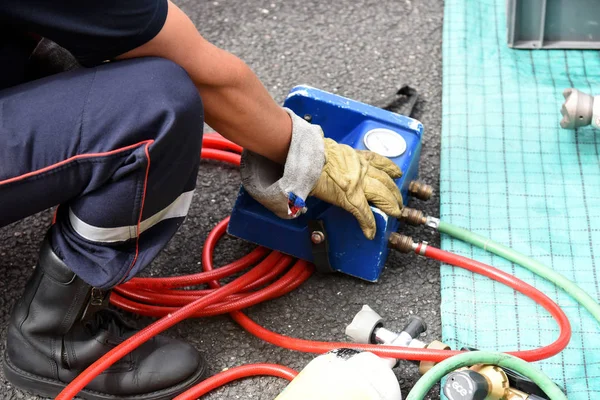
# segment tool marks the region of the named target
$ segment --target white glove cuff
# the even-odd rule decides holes
[[[247,192],[256,200],[281,218],[290,219],[297,217],[306,211],[305,201],[320,177],[325,161],[325,156],[323,132],[320,126],[311,124],[294,114],[291,110],[283,108],[291,116],[292,124],[292,139],[284,167],[262,156],[247,150],[243,152],[241,160],[241,173],[242,183]]]

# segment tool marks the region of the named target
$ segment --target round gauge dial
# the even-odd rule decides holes
[[[391,130],[383,128],[377,128],[368,131],[364,137],[364,144],[369,150],[389,158],[397,157],[403,154],[406,150],[407,145],[405,139],[399,134]]]

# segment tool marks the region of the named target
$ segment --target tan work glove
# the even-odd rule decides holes
[[[325,138],[325,155],[326,161],[319,179],[310,194],[322,200],[340,207],[351,213],[357,220],[365,236],[370,239],[374,238],[376,231],[376,225],[373,213],[370,208],[369,203],[391,216],[400,217],[402,205],[402,198],[400,192],[392,179],[401,177],[402,172],[392,161],[385,157],[369,151],[358,151],[346,145],[340,144],[331,139]]]
[[[324,137],[320,126],[311,124],[296,115],[291,110],[286,109],[292,120],[292,138],[285,165],[281,166],[255,153],[245,150],[242,155],[241,166],[242,184],[251,196],[281,218],[289,219],[297,217],[306,211],[305,200],[310,195],[345,209],[355,217],[366,237],[373,240],[376,232],[376,226],[373,213],[369,206],[369,202],[387,214],[396,217],[400,216],[402,205],[402,197],[392,178],[401,177],[401,171],[395,164],[385,157],[369,151],[359,151]]]

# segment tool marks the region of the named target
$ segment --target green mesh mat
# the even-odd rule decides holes
[[[598,300],[600,294],[600,132],[588,128],[575,131],[561,130],[559,124],[563,88],[574,87],[591,94],[600,94],[600,53],[596,51],[512,50],[506,46],[505,0],[446,0],[443,52],[443,118],[441,174],[441,218],[514,248],[550,266],[576,282]],[[472,346],[480,349],[505,351],[535,348],[554,341],[559,333],[556,324],[546,311],[515,291],[477,275],[449,266],[442,266],[442,320],[444,340],[453,347]],[[558,289],[520,267],[453,239],[442,237],[442,248],[497,266],[539,288],[557,302],[566,312],[572,324],[573,336],[567,349],[555,357],[538,363],[539,367],[566,390],[569,399],[600,399],[600,328],[586,311]]]

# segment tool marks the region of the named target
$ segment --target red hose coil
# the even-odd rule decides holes
[[[202,265],[204,272],[186,276],[159,278],[136,278],[116,288],[111,296],[111,303],[128,311],[144,315],[162,318],[139,332],[100,358],[67,386],[58,396],[59,400],[71,399],[100,373],[139,345],[186,318],[209,316],[229,313],[235,321],[252,334],[272,344],[292,350],[315,353],[324,353],[340,347],[349,347],[372,352],[380,356],[411,360],[441,361],[461,352],[339,342],[319,342],[288,337],[271,331],[257,324],[239,310],[290,292],[307,280],[313,273],[315,267],[304,261],[294,262],[292,258],[275,251],[271,252],[263,248],[258,248],[240,259],[218,269],[213,267],[213,252],[220,237],[225,234],[229,218],[225,218],[210,232],[202,252]],[[571,327],[566,316],[556,303],[533,287],[515,277],[482,263],[427,246],[424,255],[486,276],[504,284],[528,296],[544,307],[557,321],[560,328],[559,338],[549,345],[538,349],[520,351],[508,353],[527,361],[536,361],[556,355],[568,344],[571,334]],[[263,366],[255,368],[251,366],[239,367],[217,374],[176,398],[180,400],[196,398],[232,380],[255,375],[275,374],[286,379],[292,379],[295,372],[282,366]],[[241,152],[240,147],[217,135],[208,134],[203,139],[202,157],[223,161],[239,165],[240,155],[229,151]],[[251,270],[228,284],[221,286],[218,280],[231,276],[253,266]],[[174,290],[179,287],[194,286],[207,283],[210,288],[201,290]],[[419,254],[421,246],[414,251]]]

